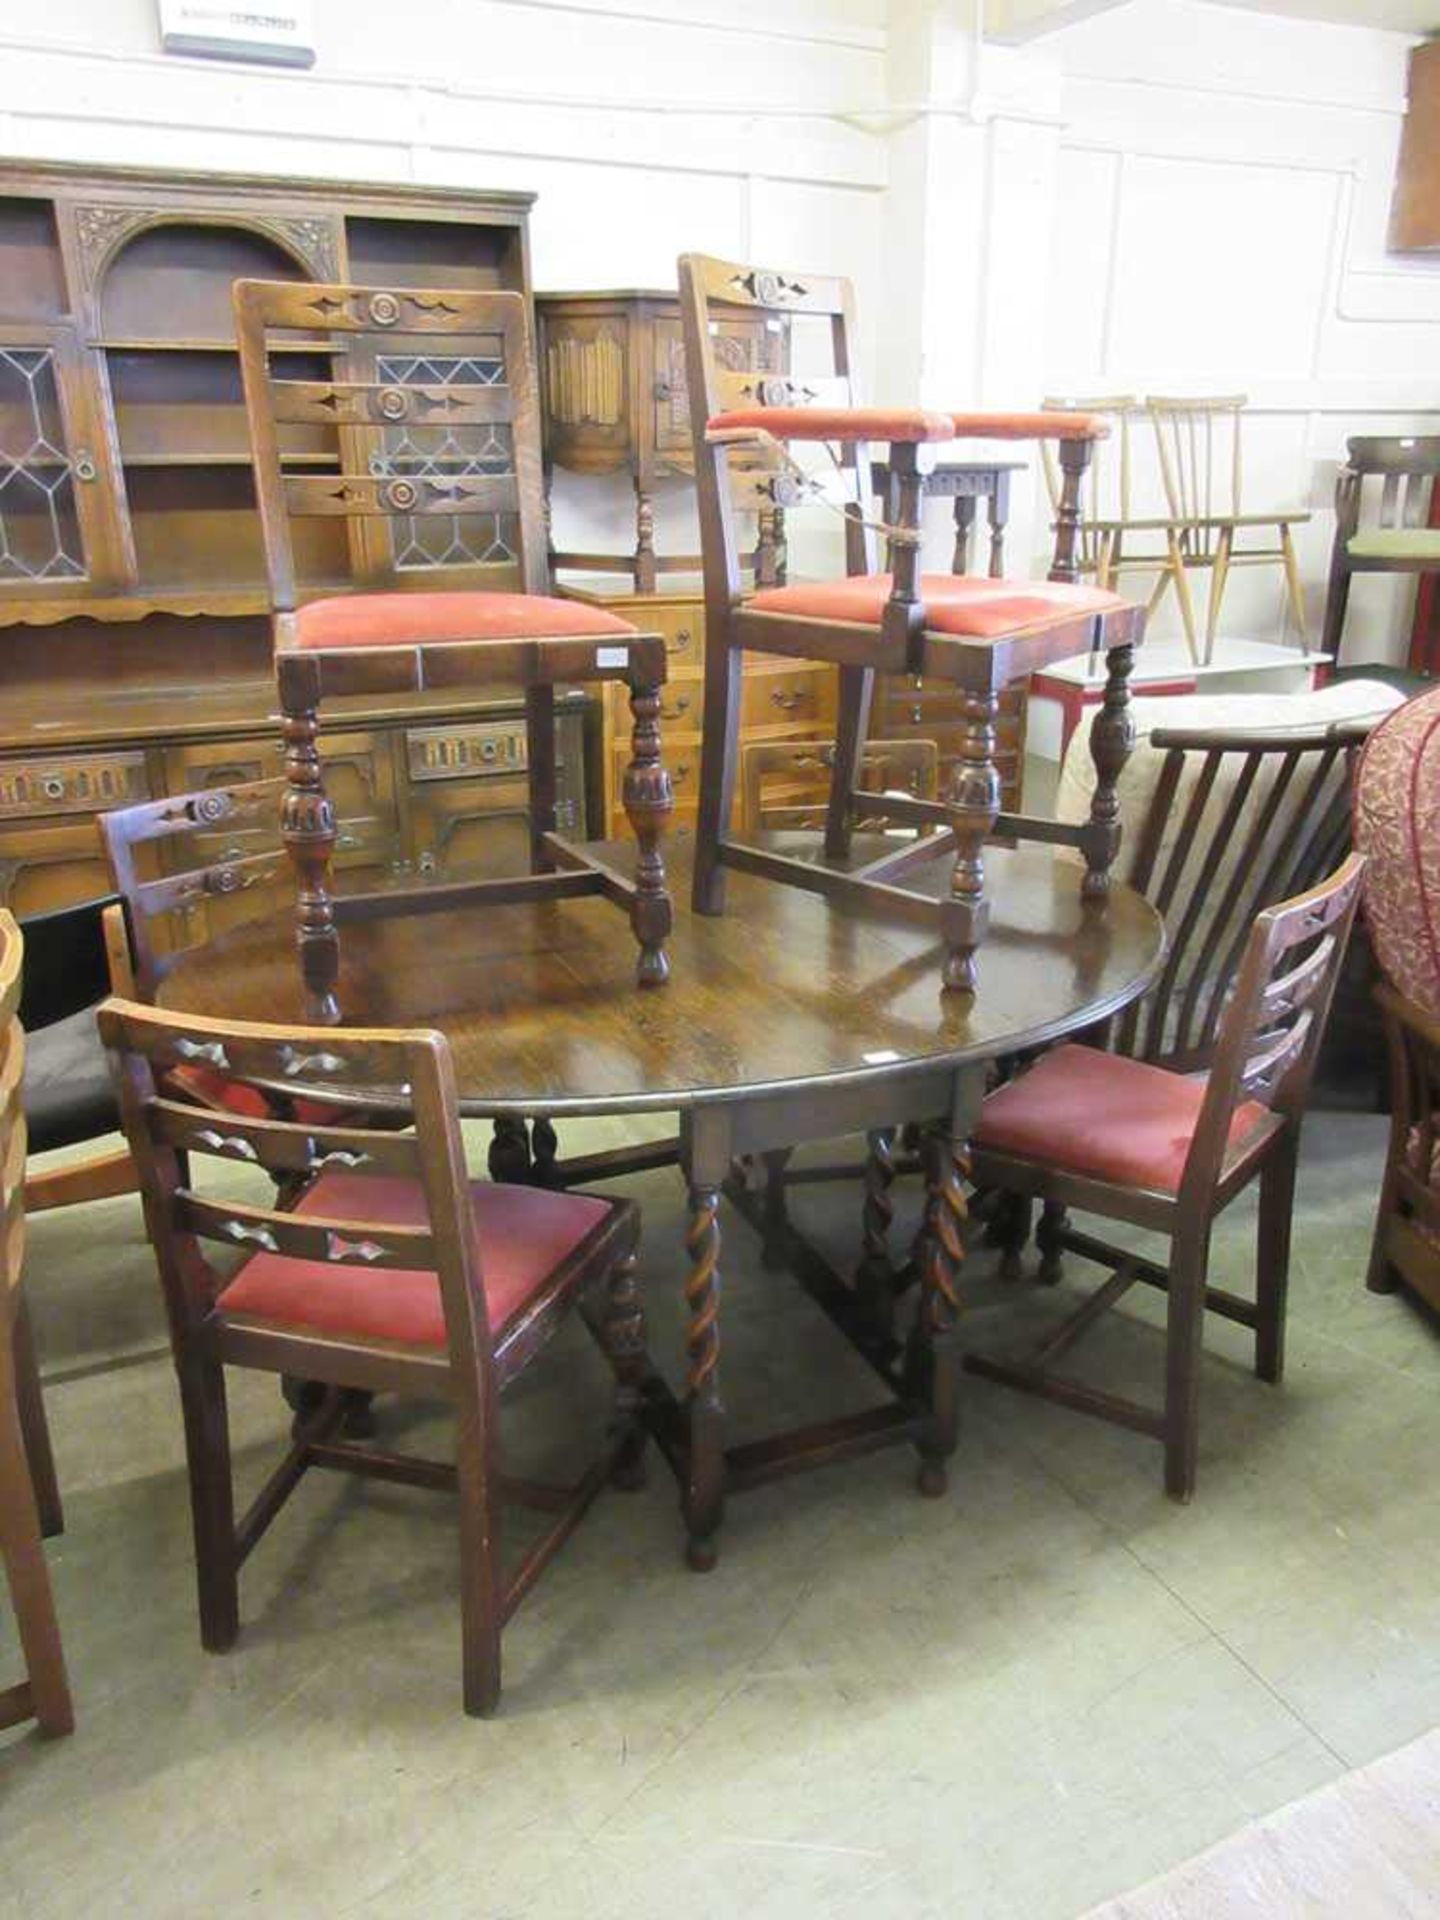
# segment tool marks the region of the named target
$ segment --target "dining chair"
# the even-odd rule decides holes
[[[792,827],[822,824],[827,801],[822,790],[817,799],[816,786],[833,774],[836,748],[834,741],[758,741],[742,747],[740,773],[742,831],[753,831],[763,827]],[[937,793],[939,756],[934,740],[910,739],[906,740],[867,740],[862,749],[857,780],[863,790],[933,799]],[[879,827],[887,824],[879,817],[870,824]]]
[[[32,1156],[108,1139],[118,1133],[119,1123],[113,1089],[95,1027],[95,1009],[109,989],[114,922],[105,915],[119,904],[110,895],[27,916],[20,922],[26,957],[18,1018],[26,1036],[23,1093],[28,1153]],[[81,1157],[26,1173],[25,1209],[29,1214],[136,1191],[134,1171],[127,1149],[103,1143]]]
[[[1440,571],[1440,527],[1433,526],[1431,509],[1436,475],[1440,473],[1440,436],[1357,436],[1347,439],[1347,456],[1336,476],[1335,521],[1320,649],[1339,662],[1352,578],[1357,573],[1435,574]]]
[[[660,840],[674,803],[659,744],[660,688],[667,674],[664,641],[587,602],[550,597],[544,517],[538,394],[528,308],[520,294],[240,281],[233,288],[236,325],[270,592],[288,782],[281,831],[297,876],[296,930],[307,1020],[330,1025],[338,1020],[339,927],[349,919],[547,898],[601,897],[628,912],[638,945],[637,983],[645,988],[664,984],[671,913]],[[334,891],[331,867],[337,828],[318,743],[321,700],[344,694],[394,700],[432,689],[490,684],[525,687],[532,871],[521,876]],[[639,847],[633,875],[556,832],[555,686],[617,679],[630,687],[633,747],[621,795]],[[316,593],[339,571],[359,579],[358,591]]]
[[[943,946],[942,985],[972,993],[988,919],[984,846],[994,832],[1066,840],[1085,853],[1085,897],[1103,900],[1117,843],[1114,783],[1128,750],[1128,680],[1144,614],[1107,590],[1077,584],[1078,488],[1104,421],[1056,414],[975,415],[859,406],[853,289],[844,278],[775,271],[687,253],[679,263],[706,597],[705,711],[692,905],[702,914],[723,912],[726,870],[734,868],[934,928]],[[1066,481],[1051,577],[1043,583],[920,573],[920,520],[925,466],[936,446],[967,437],[1059,440]],[[743,651],[835,662],[840,672],[837,746],[820,864],[731,834]],[[1075,832],[1000,812],[995,721],[1000,690],[1019,677],[1061,658],[1097,648],[1106,652],[1108,675],[1102,721],[1093,735],[1099,772],[1093,817]],[[942,800],[899,800],[862,791],[857,778],[876,672],[929,676],[959,689],[962,713],[961,761]],[[736,515],[817,502],[834,507],[845,523],[845,578],[746,590]],[[733,371],[719,363],[714,332],[738,311],[761,317],[786,343],[783,375]],[[942,830],[856,866],[851,861],[852,831],[878,813]],[[892,570],[877,571],[877,529],[870,517],[871,441],[889,442],[887,460],[899,521],[884,527]],[[903,877],[921,861],[953,856],[950,888],[940,902],[907,890]],[[834,473],[816,473],[796,463],[790,445],[833,448]]]
[[[1219,1026],[1209,1072],[1204,1076],[1083,1045],[1063,1044],[985,1100],[973,1139],[973,1176],[982,1186],[1049,1200],[1168,1238],[1171,1252],[1164,1264],[1092,1234],[1070,1230],[1069,1246],[1109,1270],[1105,1282],[1028,1356],[1014,1360],[970,1353],[969,1369],[1147,1435],[1164,1443],[1166,1492],[1185,1501],[1196,1488],[1202,1326],[1207,1309],[1253,1330],[1258,1377],[1274,1383],[1282,1379],[1291,1225],[1298,1145],[1310,1081],[1358,899],[1364,859],[1352,853],[1330,878],[1258,914],[1250,931]],[[1052,1371],[1078,1338],[1139,1281],[1167,1294],[1164,1402],[1159,1410]],[[1258,1178],[1257,1292],[1253,1301],[1209,1284],[1212,1223],[1237,1195]]]
[[[1402,704],[1371,736],[1361,761],[1355,792],[1355,839],[1367,857],[1363,908],[1383,977],[1377,992],[1387,1041],[1391,1126],[1367,1278],[1371,1291],[1388,1292],[1401,1283],[1440,1309],[1440,687]]]
[[[23,937],[13,916],[0,909],[0,1545],[28,1678],[0,1691],[0,1730],[34,1719],[44,1734],[57,1735],[73,1731],[74,1715],[42,1535],[61,1531],[63,1518],[22,1281],[25,1237],[24,1185],[27,1144],[22,1092],[25,1041],[18,1017],[23,961]]]
[[[308,1029],[185,1018],[114,997],[99,1012],[162,1282],[185,1425],[203,1646],[226,1652],[239,1634],[238,1571],[308,1469],[321,1466],[459,1494],[463,1695],[467,1713],[486,1715],[499,1703],[501,1629],[609,1478],[635,1485],[641,1468],[640,1385],[648,1369],[636,1265],[639,1213],[629,1201],[468,1181],[449,1044],[436,1032]],[[588,1322],[617,1374],[616,1410],[600,1456],[567,1488],[506,1477],[499,1424],[500,1394],[535,1358],[573,1308]],[[302,1078],[365,1091],[413,1115],[413,1131],[389,1132],[230,1113],[222,1121],[165,1095],[164,1075],[191,1059],[269,1089]],[[235,1518],[226,1405],[226,1369],[255,1369],[327,1383],[328,1389],[243,1517]],[[454,1404],[457,1453],[453,1464],[385,1451],[342,1436],[346,1394],[362,1389]],[[509,1497],[549,1513],[552,1522],[507,1576],[502,1563],[501,1501]],[[293,1203],[234,1199],[235,1162],[305,1183]],[[205,1252],[205,1242],[243,1255],[227,1272]]]
[[[1154,428],[1162,480],[1170,517],[1167,539],[1191,658],[1198,663],[1211,662],[1228,575],[1234,567],[1281,565],[1290,610],[1303,648],[1307,631],[1304,595],[1291,528],[1310,519],[1309,509],[1288,508],[1247,511],[1243,504],[1243,418],[1247,395],[1194,397],[1148,396],[1146,406]],[[1184,574],[1191,569],[1209,569],[1211,576],[1203,654],[1198,650],[1194,618]],[[1273,527],[1276,544],[1269,547],[1237,546],[1237,536],[1244,536]]]

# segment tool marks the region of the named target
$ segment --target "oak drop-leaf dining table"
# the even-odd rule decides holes
[[[1164,926],[1151,904],[1117,881],[1102,900],[1081,901],[1079,863],[1046,847],[994,848],[989,855],[992,914],[983,976],[973,996],[940,991],[940,942],[927,927],[866,916],[819,895],[736,873],[724,916],[676,915],[669,984],[638,992],[628,926],[599,900],[510,904],[490,912],[438,909],[354,922],[343,928],[338,995],[345,1025],[437,1028],[451,1042],[463,1113],[494,1119],[513,1141],[525,1121],[537,1122],[536,1177],[571,1185],[674,1159],[688,1184],[688,1218],[682,1275],[687,1317],[685,1381],[679,1394],[655,1376],[644,1401],[652,1431],[680,1481],[690,1564],[713,1566],[725,1494],[799,1468],[908,1440],[919,1449],[921,1490],[939,1493],[956,1440],[959,1286],[966,1220],[967,1141],[992,1065],[1101,1024],[1144,992],[1164,958]],[[753,1218],[757,1209],[735,1170],[738,1162],[863,1132],[879,1150],[904,1126],[918,1131],[927,1192],[913,1328],[902,1342],[872,1309],[874,1291],[840,1280],[817,1255],[795,1261],[797,1274],[890,1390],[886,1403],[778,1436],[726,1447],[722,1393],[721,1197],[727,1190]],[[178,959],[160,991],[164,1006],[195,1015],[301,1023],[301,985],[286,902]],[[627,1149],[555,1162],[551,1121],[647,1112],[679,1114],[674,1149]],[[322,1047],[314,1080],[287,1089],[376,1108],[377,1093],[324,1080]],[[676,835],[669,855],[676,899],[688,899],[691,841]],[[872,1213],[866,1236],[869,1271],[885,1253]],[[767,835],[791,854],[813,847],[813,835]],[[875,839],[857,836],[851,860],[874,857]]]

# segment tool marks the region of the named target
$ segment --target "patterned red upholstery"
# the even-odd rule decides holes
[[[226,1314],[352,1337],[423,1347],[444,1347],[446,1332],[438,1281],[434,1272],[328,1263],[261,1251],[249,1259],[220,1294],[216,1306]],[[470,1187],[491,1333],[495,1337],[540,1291],[563,1259],[607,1216],[609,1203],[591,1196],[477,1182]],[[400,1177],[326,1173],[308,1190],[295,1209],[298,1214],[387,1225],[426,1226],[428,1213],[419,1183]]]
[[[254,1119],[280,1117],[282,1109],[259,1089],[247,1083],[233,1080],[217,1069],[199,1064],[186,1064],[170,1068],[164,1075],[165,1091],[202,1106]],[[360,1123],[354,1110],[298,1098],[293,1103],[293,1117],[302,1124],[316,1126]]]
[[[631,624],[604,609],[585,602],[519,593],[463,592],[359,593],[314,600],[300,609],[296,617],[296,645],[303,649],[414,645],[472,641],[568,637],[605,637],[636,632]]]
[[[1129,1058],[1075,1045],[1064,1045],[1043,1056],[1035,1066],[985,1099],[974,1138],[977,1145],[1086,1177],[1163,1193],[1177,1193],[1205,1095],[1205,1082]],[[1231,1152],[1238,1150],[1268,1110],[1249,1100],[1236,1107],[1229,1134]]]
[[[920,580],[927,630],[960,636],[994,639],[1053,626],[1065,620],[1121,610],[1127,603],[1115,594],[1098,588],[1047,581],[1009,581],[970,576],[924,574]],[[745,602],[746,610],[878,627],[891,589],[891,575],[884,573],[773,588],[756,593]]]
[[[795,407],[760,407],[725,410],[707,421],[708,433],[760,428],[780,439],[831,440],[846,443],[869,440],[913,443],[946,441],[954,437],[955,430],[948,415],[918,409]]]
[[[1370,734],[1356,780],[1355,831],[1357,847],[1368,857],[1363,886],[1366,918],[1381,967],[1397,990],[1427,1013],[1440,1016],[1440,689],[1437,685],[1397,708]]]
[[[956,436],[965,438],[1086,440],[1107,438],[1111,430],[1110,423],[1103,415],[1057,410],[1004,414],[954,413],[951,417]]]

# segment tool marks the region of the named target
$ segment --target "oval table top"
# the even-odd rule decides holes
[[[1043,847],[986,849],[991,925],[979,952],[980,986],[974,997],[941,993],[941,945],[925,928],[873,918],[795,887],[732,872],[725,915],[697,917],[688,910],[693,841],[677,837],[665,845],[676,910],[668,985],[643,991],[634,984],[635,943],[624,912],[596,898],[409,913],[342,925],[339,994],[345,1025],[438,1028],[451,1042],[463,1109],[476,1115],[676,1110],[794,1086],[879,1080],[923,1064],[961,1066],[1046,1043],[1104,1019],[1140,995],[1159,970],[1166,940],[1160,915],[1137,892],[1116,882],[1105,903],[1081,903],[1079,865]],[[302,1024],[299,973],[288,906],[180,955],[159,991],[162,1007],[213,1017]],[[906,880],[914,891],[946,888],[951,861],[942,857]],[[792,854],[815,840],[777,834],[764,837]],[[884,843],[857,835],[852,861],[872,856]],[[612,842],[612,857],[628,871],[634,844]]]

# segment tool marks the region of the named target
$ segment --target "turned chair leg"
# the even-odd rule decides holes
[[[181,1368],[179,1376],[189,1475],[202,1646],[212,1653],[231,1649],[239,1632],[238,1563],[224,1370],[217,1362],[191,1362]]]
[[[1118,782],[1135,744],[1135,725],[1131,709],[1130,680],[1134,656],[1133,644],[1124,644],[1107,650],[1107,677],[1101,706],[1092,724],[1089,747],[1096,775],[1084,848],[1086,867],[1081,889],[1083,899],[1103,899],[1108,893],[1112,866],[1121,844],[1122,832]]]
[[[660,841],[674,809],[671,775],[662,762],[659,727],[660,687],[636,683],[631,689],[632,757],[623,778],[622,801],[637,842],[636,890],[631,909],[632,925],[640,949],[636,982],[642,987],[660,986],[669,978],[670,964],[664,947],[674,921]]]
[[[1257,1294],[1258,1322],[1256,1332],[1255,1371],[1260,1379],[1277,1384],[1283,1376],[1286,1313],[1297,1158],[1297,1145],[1293,1133],[1283,1138],[1264,1164],[1260,1176],[1257,1239]]]
[[[1000,1199],[1000,1206],[996,1224],[996,1238],[1001,1249],[1000,1276],[1004,1281],[1017,1281],[1023,1277],[1023,1254],[1031,1235],[1034,1209],[1032,1198],[1022,1194],[1003,1194]]]
[[[953,771],[947,801],[956,847],[949,897],[941,908],[941,928],[945,949],[942,979],[945,989],[973,993],[979,981],[976,954],[988,928],[989,904],[985,889],[984,845],[993,832],[1000,810],[1000,777],[995,763],[998,698],[992,693],[962,694],[963,727],[959,759]]]
[[[281,835],[297,879],[296,936],[304,993],[304,1018],[314,1024],[337,1025],[341,1016],[335,990],[339,971],[339,948],[333,901],[331,868],[336,836],[335,812],[325,789],[318,745],[319,674],[314,662],[287,658],[282,661],[279,682],[287,785],[281,811]]]
[[[1168,1284],[1166,1344],[1165,1435],[1165,1484],[1168,1495],[1187,1503],[1194,1493],[1197,1473],[1199,1391],[1209,1247],[1208,1227],[1193,1238],[1178,1236],[1172,1247]]]
[[[1050,1286],[1057,1285],[1063,1276],[1063,1237],[1068,1218],[1067,1210],[1063,1203],[1046,1199],[1042,1204],[1041,1215],[1035,1230],[1035,1239],[1040,1258],[1036,1277],[1039,1284]]]

